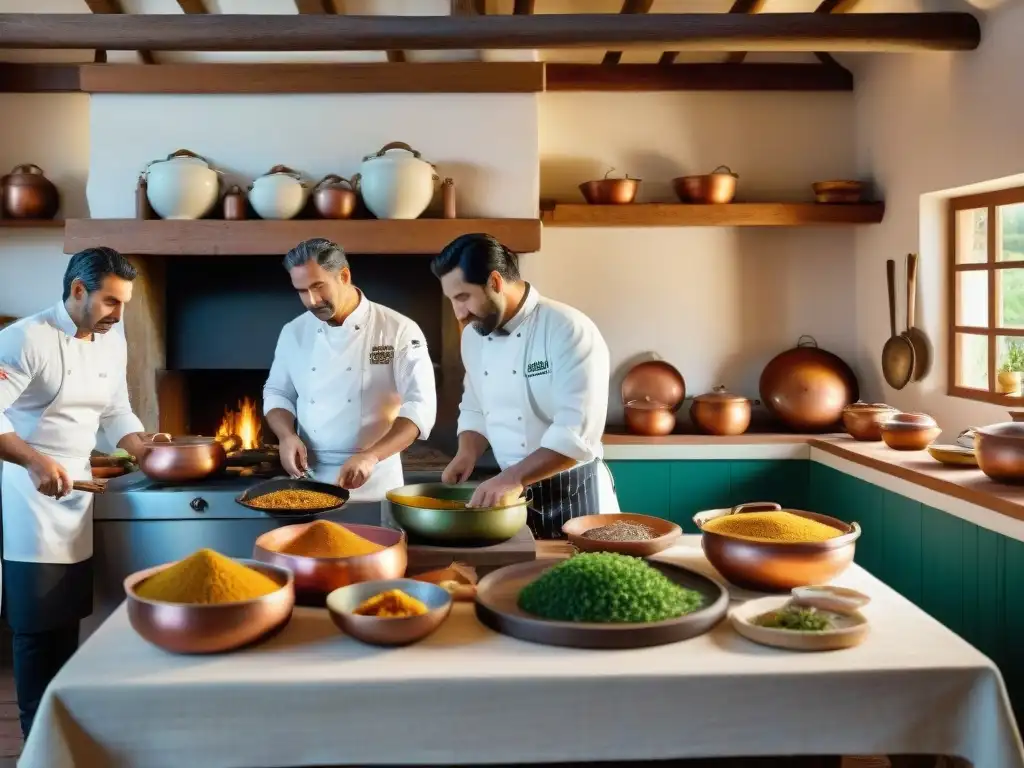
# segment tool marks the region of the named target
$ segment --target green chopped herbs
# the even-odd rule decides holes
[[[703,599],[700,593],[677,585],[662,573],[642,559],[614,553],[580,553],[554,566],[521,590],[518,600],[519,607],[527,612],[550,620],[596,623],[630,623],[655,622],[680,617],[702,607]]]
[[[789,604],[784,608],[764,614],[756,618],[754,622],[762,627],[800,631],[826,631],[834,628],[834,624],[827,614],[817,611],[815,608]]]

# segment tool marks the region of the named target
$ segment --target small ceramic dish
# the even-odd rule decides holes
[[[797,587],[792,590],[793,600],[801,604],[836,613],[854,612],[867,605],[870,601],[870,597],[856,590],[832,585],[814,585],[803,587]]]
[[[648,557],[664,550],[676,543],[682,533],[680,526],[664,519],[646,515],[626,513],[611,513],[590,515],[571,519],[563,525],[561,530],[566,536],[570,544],[580,551],[591,552],[613,552],[638,557]],[[604,540],[587,538],[584,533],[616,522],[625,522],[645,525],[655,533],[654,538],[639,540]]]
[[[757,619],[766,614],[780,610],[793,602],[805,604],[804,599],[788,596],[772,596],[746,602],[732,609],[729,614],[730,622],[739,635],[758,644],[789,650],[814,652],[845,649],[859,645],[868,635],[870,628],[868,621],[859,611],[848,606],[855,598],[840,593],[848,592],[860,596],[855,600],[863,600],[867,597],[850,589],[812,587],[813,594],[810,598],[816,608],[827,613],[835,628],[819,631],[809,631],[764,627],[757,623]],[[830,609],[820,608],[819,605],[830,605]]]
[[[453,602],[451,594],[441,586],[426,582],[405,578],[364,582],[336,589],[327,596],[326,605],[334,624],[345,633],[365,643],[382,646],[397,646],[408,645],[423,639],[437,629],[449,615]],[[355,610],[368,599],[395,588],[426,604],[428,613],[415,616],[390,618],[356,614]]]
[[[929,453],[935,460],[947,465],[967,467],[978,467],[978,461],[973,449],[963,447],[959,445],[943,445],[931,444],[927,449]]]

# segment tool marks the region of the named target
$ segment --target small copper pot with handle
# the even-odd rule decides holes
[[[172,437],[165,433],[159,433],[144,441],[145,452],[140,458],[139,465],[142,472],[152,480],[168,483],[185,483],[203,480],[223,470],[226,464],[226,453],[222,443],[213,437],[186,436],[182,437]]]
[[[695,397],[690,408],[690,416],[693,423],[700,431],[712,435],[727,436],[744,434],[749,426],[751,418],[751,401],[744,397],[730,393],[723,384],[715,387],[711,393],[706,393]]]
[[[57,188],[48,180],[39,166],[30,163],[16,166],[0,180],[0,189],[2,193],[2,218],[33,220],[46,220],[53,219],[59,207],[59,196]]]
[[[319,216],[325,219],[347,219],[351,217],[356,207],[357,197],[353,183],[345,178],[335,174],[328,174],[316,184],[313,193],[313,204]]]
[[[735,198],[738,176],[729,167],[724,165],[716,168],[709,174],[695,175],[674,178],[672,183],[675,192],[680,201],[685,203],[708,204],[723,204],[730,203]]]
[[[627,428],[631,433],[646,436],[662,436],[671,434],[676,424],[676,417],[673,409],[663,403],[654,400],[649,397],[641,399],[629,401],[624,404],[624,411]]]

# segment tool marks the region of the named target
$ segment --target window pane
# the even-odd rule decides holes
[[[957,248],[956,259],[957,263],[981,263],[987,261],[988,218],[987,214],[988,208],[957,211],[956,227],[957,237]]]
[[[957,285],[956,318],[956,326],[988,327],[988,271],[973,270],[956,272]],[[905,315],[899,316],[900,309],[898,309],[898,329],[905,320]],[[897,302],[898,307],[905,307],[904,298],[900,297]]]
[[[996,389],[998,393],[1016,396],[1021,396],[1022,371],[1024,373],[1024,338],[1018,337],[997,337],[997,372]]]
[[[1024,203],[1000,206],[999,211],[1001,246],[998,253],[998,261],[1024,261]]]
[[[988,338],[984,336],[971,334],[957,334],[956,345],[958,360],[958,369],[957,386],[985,390],[989,390],[988,379]]]
[[[997,323],[999,327],[1016,328],[1024,328],[1024,269],[1016,268],[1014,269],[1002,269],[996,270],[997,311]]]

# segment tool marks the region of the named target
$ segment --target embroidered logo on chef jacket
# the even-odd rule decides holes
[[[371,349],[369,356],[369,360],[370,364],[380,365],[385,364],[390,364],[394,361],[395,351],[393,345],[374,345]]]
[[[529,378],[552,373],[549,362],[545,360],[529,363],[526,370],[526,377]]]
[[[418,348],[422,345],[419,339],[413,339],[410,343],[411,347],[414,348]]]

